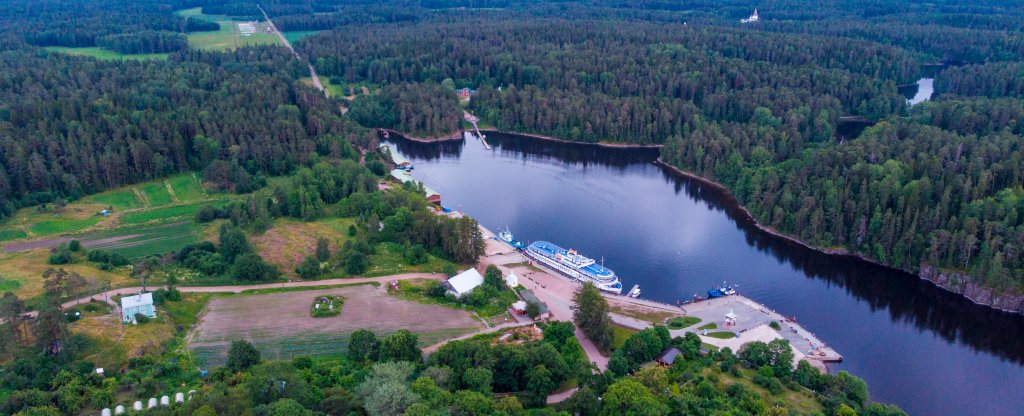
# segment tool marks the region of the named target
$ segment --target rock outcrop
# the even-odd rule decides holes
[[[979,283],[971,276],[956,272],[945,272],[926,264],[922,264],[918,274],[921,278],[932,282],[945,289],[963,296],[978,304],[985,305],[998,309],[1015,313],[1024,313],[1024,293],[1013,293],[999,294]]]

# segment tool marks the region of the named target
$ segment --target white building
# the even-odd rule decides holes
[[[505,277],[505,281],[506,285],[510,288],[514,288],[519,285],[518,281],[518,277],[512,272],[511,272]]]
[[[758,21],[759,19],[758,13],[756,7],[753,13],[750,17],[745,19],[741,19],[741,23],[753,23]]]
[[[151,292],[126,296],[121,299],[122,321],[125,322],[137,323],[134,315],[141,314],[153,319],[156,315]]]
[[[448,289],[448,292],[458,297],[468,293],[483,283],[484,279],[482,275],[475,268],[471,268],[449,279],[442,284]]]

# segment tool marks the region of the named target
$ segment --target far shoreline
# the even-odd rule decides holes
[[[795,236],[781,232],[759,222],[744,205],[740,203],[726,186],[713,180],[692,173],[666,163],[659,156],[653,163],[681,176],[718,189],[728,201],[732,205],[739,209],[742,214],[742,219],[752,225],[760,231],[772,236],[817,252],[821,254],[851,258],[877,266],[904,273],[925,281],[947,292],[966,299],[977,305],[984,306],[995,310],[1018,315],[1024,315],[1024,310],[1016,310],[1000,307],[993,304],[982,302],[967,294],[958,292],[933,280],[924,277],[921,273],[889,265],[848,250],[839,248],[826,248],[813,245]],[[614,149],[660,149],[663,145],[622,144],[577,142],[538,134],[514,132],[494,129],[480,129],[484,133],[495,133],[532,139],[572,144],[586,145]],[[410,137],[397,132],[382,128],[410,140],[423,143],[434,143],[448,141],[463,140],[461,135],[454,137],[426,139]],[[1004,294],[1010,296],[1015,296],[1018,294]]]

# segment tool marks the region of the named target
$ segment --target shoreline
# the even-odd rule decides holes
[[[437,137],[431,137],[425,138],[413,136],[405,133],[390,129],[379,128],[378,131],[386,131],[390,135],[395,135],[405,139],[421,143],[435,143],[451,141],[459,141],[464,139],[461,134],[462,130]]]
[[[785,241],[822,254],[859,260],[876,266],[904,273],[927,282],[944,291],[965,299],[976,305],[1011,314],[1024,315],[1024,306],[1014,309],[1010,307],[998,306],[994,303],[1002,299],[1024,297],[1024,294],[997,294],[975,282],[974,277],[954,272],[960,279],[951,279],[942,271],[934,272],[935,279],[925,277],[922,272],[924,268],[935,270],[932,266],[922,265],[922,270],[912,271],[886,264],[846,249],[826,248],[815,246],[797,237],[782,232],[761,223],[736,198],[727,187],[722,184],[668,164],[661,160],[660,155],[653,163],[679,175],[713,187],[721,191],[724,197],[742,213],[742,219],[760,231]],[[616,149],[660,149],[662,145],[643,145],[576,142],[542,135],[489,129],[481,129],[481,131],[522,137],[532,139]],[[412,138],[397,133],[402,137],[422,143],[430,143],[459,140],[463,137],[429,140]],[[953,281],[957,281],[959,290],[951,286]],[[959,281],[964,278],[970,279],[969,283]],[[986,297],[990,302],[982,301],[979,297]]]
[[[617,143],[591,142],[581,142],[562,139],[543,135],[528,133],[524,133],[509,131],[505,131],[494,129],[480,129],[481,132],[488,133],[494,133],[526,137],[535,139],[574,144],[587,145],[609,148],[623,148],[646,149],[659,149],[664,145],[656,144],[639,144]]]
[[[822,254],[852,258],[878,266],[905,273],[929,283],[942,290],[968,300],[977,305],[1016,315],[1024,315],[1024,310],[1017,310],[1000,307],[990,303],[986,303],[964,293],[958,292],[949,287],[927,278],[920,273],[895,267],[864,256],[864,255],[844,249],[824,248],[813,245],[791,235],[784,233],[762,224],[751,214],[747,208],[738,202],[734,195],[722,184],[668,164],[659,158],[654,163],[675,173],[723,191],[725,196],[742,212],[745,220],[749,222],[759,230],[774,237],[782,239]],[[1006,294],[1003,296],[1020,296],[1017,294]]]

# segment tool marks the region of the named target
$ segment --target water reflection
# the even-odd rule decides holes
[[[783,313],[793,315],[847,358],[839,367],[866,379],[876,399],[897,403],[911,414],[1013,414],[1024,402],[1015,389],[1024,381],[1024,317],[981,307],[908,274],[846,256],[829,256],[760,230],[731,196],[716,186],[683,176],[653,163],[659,152],[655,149],[604,148],[490,133],[487,140],[494,148],[486,151],[478,140],[429,144],[398,140],[396,149],[418,164],[413,174],[440,191],[448,204],[457,204],[483,223],[492,227],[510,225],[522,239],[541,238],[572,245],[589,255],[605,256],[627,285],[642,284],[644,297],[669,302],[725,280],[742,280],[741,291]]]

